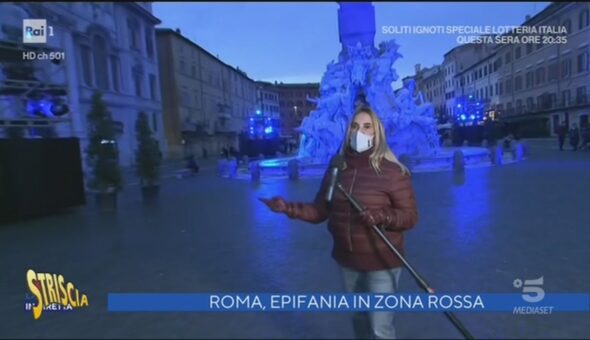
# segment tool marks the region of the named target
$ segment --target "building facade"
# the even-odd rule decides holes
[[[464,73],[467,68],[481,62],[486,63],[485,61],[492,52],[495,46],[486,44],[465,44],[454,48],[445,54],[443,62],[441,66],[444,78],[444,89],[446,116],[455,119],[459,111],[457,105],[459,101],[464,95],[465,90],[462,88],[460,75]],[[472,72],[473,82],[479,79],[479,69],[477,74]],[[488,67],[485,63],[486,73],[486,77]],[[484,72],[482,68],[482,78]]]
[[[128,2],[126,3],[30,3],[0,4],[0,12],[7,13],[10,7],[14,13],[19,12],[14,8],[19,8],[26,18],[16,18],[22,27],[22,19],[31,18],[46,18],[48,26],[52,26],[53,36],[48,37],[46,47],[64,52],[64,60],[60,63],[45,63],[45,75],[51,82],[63,84],[67,92],[67,103],[70,109],[70,113],[61,118],[61,124],[57,124],[56,132],[61,136],[75,136],[80,138],[84,150],[88,141],[88,129],[86,117],[91,108],[91,98],[96,91],[101,92],[104,100],[121,133],[117,141],[121,166],[128,166],[134,164],[134,152],[136,148],[135,123],[138,114],[141,110],[148,115],[151,127],[163,153],[166,152],[167,147],[163,132],[162,109],[159,84],[158,57],[155,46],[154,26],[160,22],[152,13],[151,4],[143,2]],[[38,74],[34,77],[38,80],[45,78]],[[4,101],[11,101],[4,96]]]
[[[444,93],[443,110],[452,122],[462,110],[458,106],[463,98],[470,96],[482,103],[482,109],[515,128],[521,136],[543,136],[554,135],[557,126],[562,122],[570,126],[575,123],[580,127],[590,121],[590,4],[582,2],[554,3],[550,5],[533,17],[527,16],[521,26],[542,26],[563,27],[567,33],[541,35],[541,43],[537,44],[467,44],[456,47],[445,54],[442,65],[426,69],[417,68],[415,77],[417,86],[436,107],[440,107],[438,93]],[[442,86],[437,89],[436,84],[440,84],[442,78]]]
[[[256,82],[257,88],[257,101],[256,112],[261,115],[275,119],[280,119],[280,108],[279,95],[274,88],[274,84],[268,82],[258,81]]]
[[[274,83],[275,92],[279,94],[279,107],[282,133],[284,137],[298,140],[300,134],[296,130],[301,124],[304,118],[317,108],[315,103],[306,99],[314,99],[320,97],[319,88],[319,83]]]
[[[248,117],[255,113],[257,102],[257,84],[244,72],[225,63],[189,39],[183,36],[180,30],[164,29],[156,29],[158,52],[160,56],[161,85],[165,115],[165,129],[171,157],[181,157],[191,155],[201,157],[220,154],[224,147],[239,149],[239,135],[246,130]]]
[[[421,64],[416,64],[416,74],[414,78],[416,82],[416,89],[422,93],[425,100],[434,106],[435,116],[439,123],[445,123],[448,119],[446,112],[446,106],[444,82],[445,81],[441,66],[435,65],[429,68],[421,68]]]
[[[569,125],[575,123],[579,126],[587,123],[590,115],[590,69],[589,55],[590,47],[590,3],[578,2],[552,3],[541,12],[523,23],[528,26],[563,26],[568,33],[555,36],[566,39],[544,44],[524,44],[502,45],[497,52],[500,69],[499,80],[502,120],[520,125],[526,135],[545,135],[554,134],[559,122],[565,122]]]

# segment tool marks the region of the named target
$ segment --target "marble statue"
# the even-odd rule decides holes
[[[416,93],[416,85],[414,79],[408,80],[396,96],[391,84],[399,78],[393,66],[394,62],[401,56],[398,52],[399,46],[392,40],[380,43],[377,49],[374,45],[374,9],[372,3],[340,3],[339,16],[340,38],[342,49],[337,60],[329,63],[320,83],[320,97],[307,99],[317,104],[317,109],[304,119],[298,130],[302,133],[298,157],[319,163],[327,162],[340,148],[348,125],[361,97],[377,113],[384,123],[388,141],[394,152],[399,156],[427,156],[435,154],[439,147],[439,142],[433,105],[425,101],[421,92]]]

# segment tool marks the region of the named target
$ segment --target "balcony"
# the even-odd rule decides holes
[[[215,132],[218,133],[237,134],[241,133],[244,129],[244,122],[240,119],[232,117],[222,116],[215,121]]]
[[[182,123],[181,133],[182,131],[183,136],[188,137],[195,137],[213,135],[214,131],[213,129],[213,125],[210,120],[204,119],[189,119]]]
[[[527,105],[523,105],[515,107],[506,108],[502,113],[504,117],[510,116],[527,115],[550,112],[557,110],[565,110],[590,104],[590,91],[585,93],[581,93],[570,100],[550,100],[548,99],[544,100],[540,103],[534,103]]]

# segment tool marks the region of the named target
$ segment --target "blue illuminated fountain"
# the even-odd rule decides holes
[[[312,99],[317,105],[317,109],[304,119],[299,130],[302,134],[299,158],[314,163],[325,163],[337,152],[343,140],[345,132],[359,99],[365,101],[377,112],[384,124],[390,146],[397,155],[426,156],[435,154],[439,146],[433,105],[424,101],[421,95],[416,95],[415,81],[411,80],[395,95],[391,84],[399,78],[393,66],[394,62],[401,56],[398,52],[398,46],[394,40],[383,42],[376,49],[374,45],[375,27],[375,17],[374,8],[371,3],[341,3],[338,15],[340,39],[342,48],[337,61],[333,61],[328,65],[320,86],[320,98]]]
[[[337,60],[329,63],[320,85],[320,98],[307,98],[316,104],[317,109],[304,119],[298,130],[301,134],[299,153],[296,157],[268,160],[259,163],[264,168],[285,168],[288,161],[297,157],[302,167],[324,169],[330,158],[340,150],[347,127],[358,104],[365,101],[383,120],[389,145],[398,157],[406,156],[414,170],[433,170],[451,169],[454,151],[461,150],[465,157],[466,165],[489,163],[490,159],[488,150],[484,148],[440,148],[439,139],[433,105],[424,100],[422,93],[416,91],[416,82],[410,78],[398,92],[393,90],[392,83],[399,78],[393,66],[394,62],[402,55],[398,53],[398,45],[392,40],[381,42],[377,48],[374,44],[375,30],[375,15],[374,6],[370,3],[340,3],[338,14],[340,40],[342,47]]]

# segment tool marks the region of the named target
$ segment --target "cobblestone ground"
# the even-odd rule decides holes
[[[107,313],[107,293],[119,292],[275,292],[280,293],[343,292],[339,269],[330,257],[331,239],[324,225],[310,225],[271,213],[255,198],[280,194],[292,200],[308,200],[315,194],[319,179],[305,179],[295,182],[280,180],[263,180],[261,184],[217,178],[213,167],[195,177],[183,179],[169,178],[163,184],[158,204],[144,205],[137,186],[128,186],[120,196],[118,210],[113,213],[99,213],[90,199],[88,205],[65,214],[29,220],[0,227],[1,281],[0,338],[162,338],[349,338],[354,335],[348,313]],[[407,258],[438,292],[514,293],[513,280],[544,277],[546,292],[590,292],[588,261],[590,257],[590,152],[557,151],[551,142],[533,143],[530,158],[524,162],[501,167],[468,169],[463,185],[449,173],[414,174],[414,180],[421,217],[419,225],[407,234]],[[458,313],[459,317],[477,338],[590,338],[590,318],[588,313],[517,316],[506,313]],[[72,313],[46,313],[37,321],[23,307],[26,288],[25,273],[30,268],[40,272],[60,273],[89,296],[90,306]],[[400,313],[395,318],[399,338],[456,338],[460,335],[441,313]],[[408,272],[403,271],[400,290],[404,292],[421,292]]]

